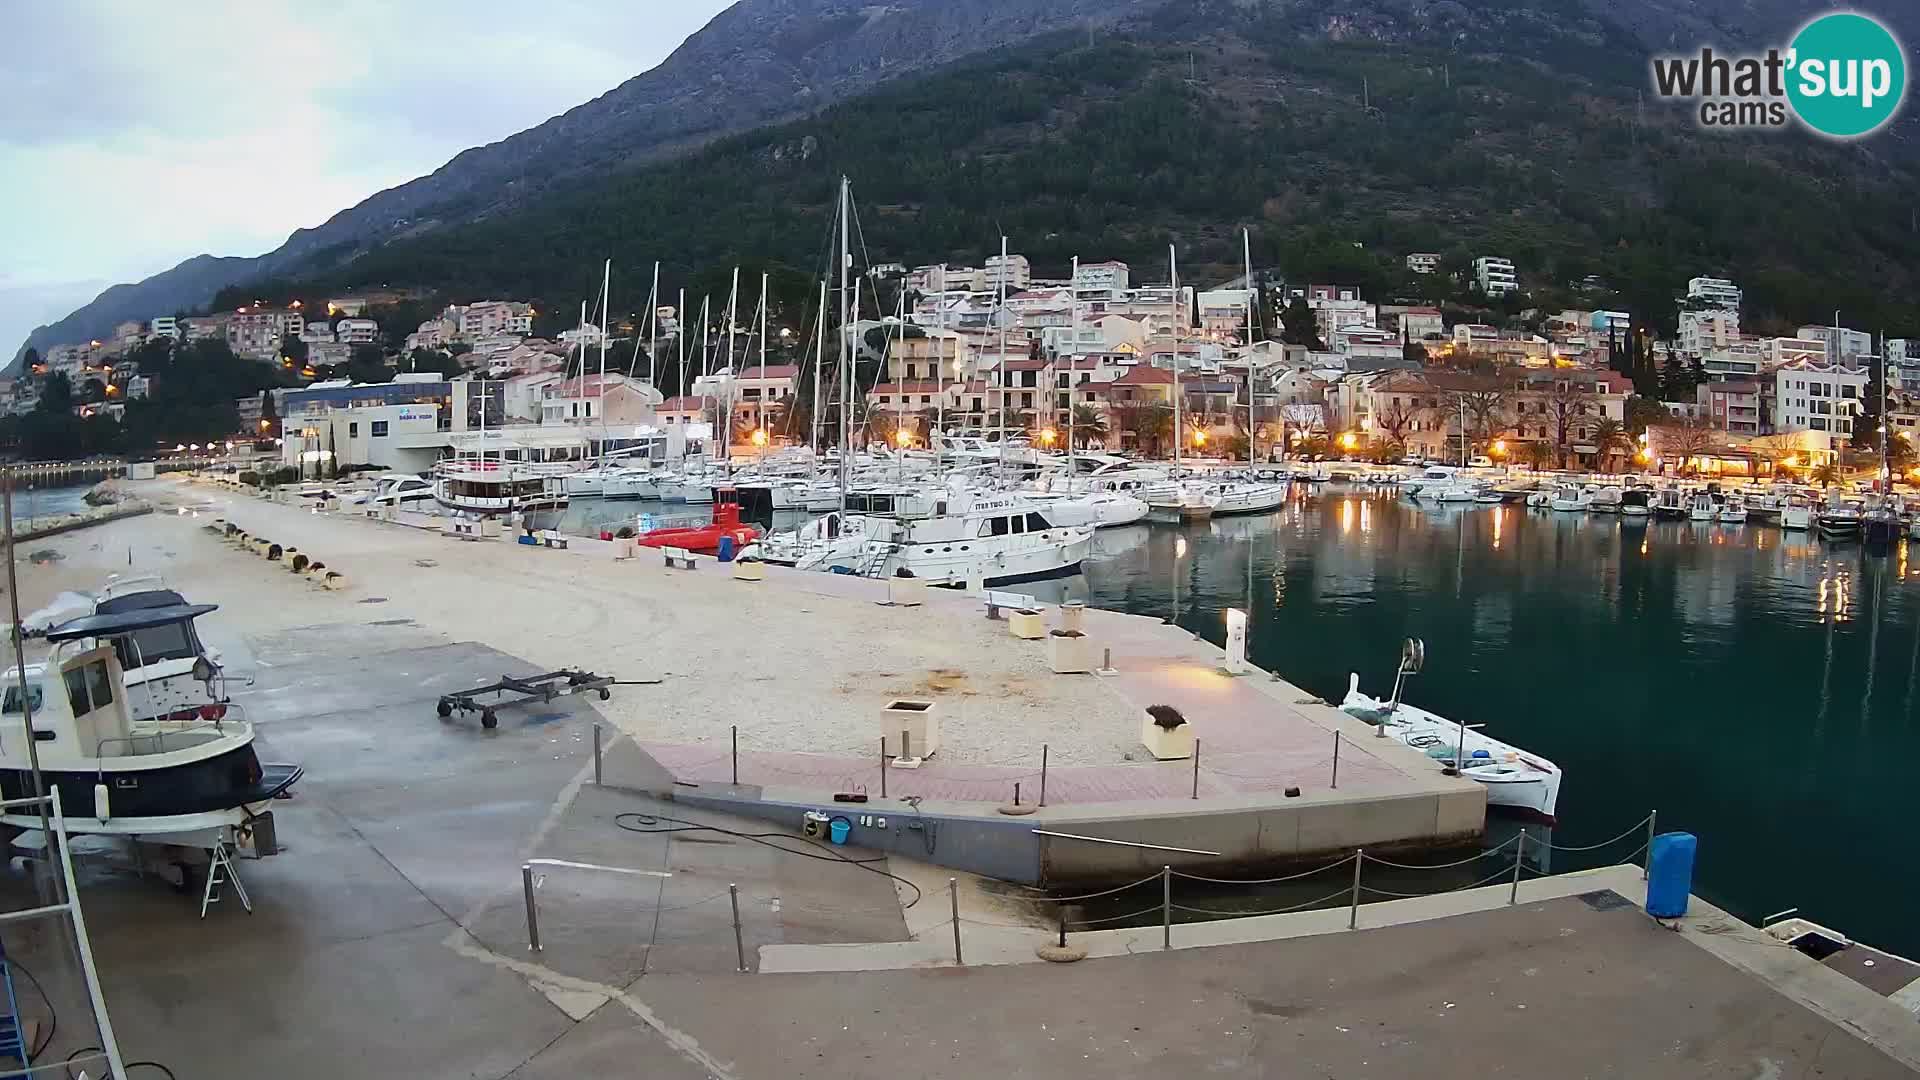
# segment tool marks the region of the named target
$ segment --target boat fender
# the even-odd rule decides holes
[[[93,787],[94,814],[97,819],[104,821],[111,819],[110,796],[108,787],[103,783],[96,783]]]

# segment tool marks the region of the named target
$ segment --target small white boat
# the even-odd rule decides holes
[[[1690,521],[1699,522],[1710,522],[1716,519],[1719,509],[1711,495],[1705,492],[1696,492],[1687,501],[1687,516]]]
[[[1814,510],[1812,501],[1801,495],[1791,495],[1787,499],[1780,512],[1780,524],[1783,530],[1811,530],[1814,522]]]
[[[434,485],[431,480],[422,476],[410,474],[396,474],[378,477],[370,491],[361,493],[346,500],[351,504],[377,507],[388,506],[410,509],[431,510],[435,507]]]
[[[1550,496],[1549,505],[1552,510],[1559,512],[1586,512],[1592,497],[1581,489],[1572,485],[1563,485]]]
[[[1616,514],[1621,512],[1624,493],[1624,489],[1615,485],[1609,485],[1600,488],[1589,497],[1588,510],[1593,513]]]
[[[1360,693],[1358,673],[1350,673],[1349,690],[1340,707],[1351,715],[1381,726],[1388,735],[1486,787],[1488,805],[1512,809],[1553,821],[1562,771],[1550,761],[1475,730],[1401,702],[1386,702]]]
[[[1724,524],[1744,524],[1748,517],[1748,512],[1743,502],[1736,498],[1729,498],[1722,504],[1717,515],[1717,520]]]

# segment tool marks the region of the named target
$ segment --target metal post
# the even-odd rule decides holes
[[[1198,794],[1201,754],[1201,740],[1196,737],[1194,741],[1194,746],[1192,776],[1192,790],[1191,799],[1197,800]]]
[[[1643,880],[1648,880],[1650,876],[1652,845],[1656,834],[1657,822],[1657,809],[1650,812],[1647,822],[1648,829],[1647,833],[1648,839],[1643,861]]]
[[[1046,795],[1049,748],[1047,744],[1043,744],[1042,753],[1042,768],[1040,774],[1040,791],[1038,805],[1044,808],[1046,804]]]
[[[745,955],[738,901],[738,885],[730,883],[729,890],[734,935],[736,940],[736,949],[738,965],[738,971],[744,973],[748,971]]]
[[[960,923],[958,912],[957,885],[957,879],[949,878],[950,899],[955,958],[956,965],[964,965],[962,953]]]
[[[600,723],[596,722],[592,725],[594,780],[595,786],[602,786],[602,731]]]
[[[1356,849],[1354,870],[1350,900],[1349,930],[1357,929],[1357,915],[1360,902],[1361,874],[1364,861],[1364,849]]]
[[[881,744],[880,763],[880,794],[883,799],[887,797],[888,757],[885,750],[885,741],[883,737]]]
[[[1162,877],[1163,893],[1162,913],[1163,917],[1163,950],[1171,950],[1171,870],[1169,865],[1163,865]]]
[[[1341,732],[1337,730],[1334,733],[1334,745],[1332,763],[1332,773],[1329,787],[1336,790],[1338,786],[1338,773],[1341,745]]]
[[[1017,807],[1021,805],[1021,784],[1017,780],[1014,784],[1013,801],[1013,805]]]
[[[534,892],[535,888],[534,873],[531,864],[522,864],[523,887],[530,952],[541,952]]]
[[[1067,921],[1065,913],[1065,904],[1057,905],[1058,923],[1058,944],[1060,948],[1065,949],[1067,942]]]
[[[1513,876],[1510,890],[1509,905],[1517,904],[1517,895],[1524,864],[1524,856],[1528,832],[1523,828],[1520,833],[1517,841]]]
[[[732,725],[731,733],[732,784],[738,786],[738,748],[737,725]]]

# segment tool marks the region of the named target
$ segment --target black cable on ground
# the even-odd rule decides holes
[[[753,842],[790,855],[827,862],[843,863],[883,877],[912,889],[914,898],[905,906],[910,909],[922,899],[922,890],[913,882],[872,865],[885,861],[884,857],[871,859],[855,859],[841,853],[832,846],[781,832],[748,833],[656,814],[626,812],[615,816],[614,824],[623,830],[648,835],[666,835],[675,833],[709,831]],[[804,844],[822,851],[799,850],[773,841]],[[637,824],[628,824],[630,818]]]
[[[31,1065],[52,1043],[57,1029],[57,1012],[50,997],[41,983],[24,964],[10,958],[8,963],[27,977],[41,997],[47,1009],[49,1020],[48,1029],[43,1040],[36,1046],[27,1051],[28,1056],[27,1065]]]
[[[79,1049],[68,1055],[64,1062],[64,1069],[67,1080],[76,1080],[76,1076],[72,1068],[73,1061],[86,1053],[105,1054],[101,1047],[95,1046],[88,1046]],[[136,1061],[124,1063],[124,1069],[130,1071],[136,1068],[145,1067],[158,1070],[170,1080],[177,1080],[177,1076],[168,1066],[156,1061]]]

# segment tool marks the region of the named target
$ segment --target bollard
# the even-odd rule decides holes
[[[737,725],[731,725],[731,747],[732,777],[731,781],[733,785],[738,785],[738,750]]]
[[[1341,741],[1341,733],[1337,729],[1334,733],[1334,745],[1332,761],[1332,773],[1329,788],[1338,790],[1338,770],[1340,758]]]
[[[600,723],[596,722],[592,726],[592,731],[594,778],[594,786],[602,786],[602,731]]]
[[[1014,784],[1013,805],[1017,807],[1021,805],[1021,785],[1017,780]]]
[[[958,912],[957,887],[957,879],[950,878],[949,883],[955,958],[956,965],[964,966],[962,954],[960,923]]]
[[[1520,832],[1516,846],[1516,853],[1509,899],[1509,906],[1517,904],[1517,893],[1522,873],[1527,836],[1527,831],[1523,828]]]
[[[1162,911],[1163,921],[1163,951],[1171,949],[1171,870],[1170,865],[1163,865],[1162,877],[1163,893]]]
[[[522,870],[523,878],[523,887],[529,945],[529,950],[535,952],[541,951],[539,936],[534,892],[535,888],[533,867],[529,864],[523,864]]]
[[[745,955],[738,901],[738,889],[737,884],[729,884],[729,891],[734,935],[736,940],[736,949],[739,972],[744,973],[748,971]]]
[[[887,798],[888,758],[885,749],[884,736],[881,742],[880,763],[880,792],[882,799]]]
[[[1191,798],[1197,801],[1200,776],[1201,741],[1197,736],[1194,741],[1194,747],[1192,773],[1192,791]]]
[[[1657,820],[1657,809],[1650,812],[1647,824],[1647,832],[1648,840],[1643,862],[1643,880],[1649,880],[1650,874],[1652,844],[1656,834]]]
[[[1065,949],[1067,942],[1067,921],[1065,913],[1065,904],[1057,905],[1058,923],[1058,947]]]
[[[1357,929],[1357,916],[1360,900],[1361,872],[1364,861],[1364,849],[1356,849],[1355,862],[1350,901],[1349,930]]]
[[[1043,744],[1042,759],[1042,767],[1040,775],[1040,789],[1038,805],[1044,809],[1046,802],[1047,777],[1049,749],[1048,744]]]

